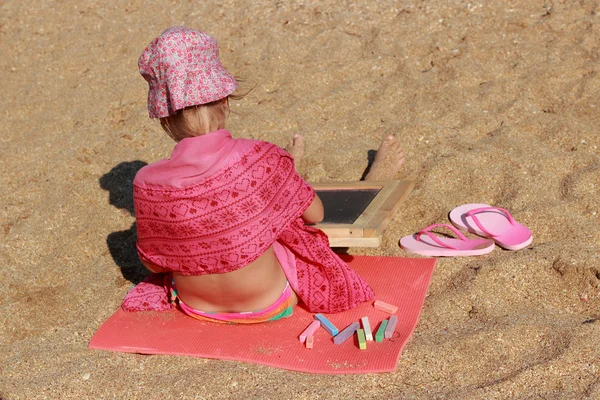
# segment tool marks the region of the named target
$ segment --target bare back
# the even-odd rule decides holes
[[[186,305],[199,310],[211,312],[235,312],[256,311],[267,307],[275,302],[281,295],[287,284],[287,280],[280,264],[276,257],[272,245],[266,252],[253,262],[242,268],[228,273],[193,276],[188,276],[174,273],[174,278],[179,297]]]

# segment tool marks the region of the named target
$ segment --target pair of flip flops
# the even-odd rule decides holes
[[[531,231],[516,221],[507,210],[485,204],[466,204],[453,209],[448,216],[454,226],[443,224],[432,225],[412,235],[404,237],[400,240],[400,245],[405,251],[431,257],[452,256],[473,256],[486,254],[492,251],[496,245],[509,250],[519,250],[529,245],[533,239]],[[453,232],[459,239],[436,236],[431,230],[442,227],[446,228]],[[468,239],[456,228],[473,233],[484,238]]]

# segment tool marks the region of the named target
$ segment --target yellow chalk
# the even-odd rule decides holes
[[[358,329],[357,332],[358,337],[359,347],[361,350],[365,350],[366,348],[366,340],[365,333],[363,329]]]

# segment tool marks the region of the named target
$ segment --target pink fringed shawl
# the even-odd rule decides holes
[[[287,152],[270,143],[232,138],[227,131],[217,131],[204,136],[185,139],[178,143],[171,158],[143,168],[134,181],[134,201],[136,214],[138,239],[137,247],[141,259],[185,275],[199,275],[230,272],[243,267],[256,259],[277,240],[295,255],[298,286],[295,290],[310,312],[334,313],[346,310],[374,297],[373,290],[330,249],[327,236],[321,231],[306,225],[300,217],[315,197],[314,189],[295,172],[293,159]]]

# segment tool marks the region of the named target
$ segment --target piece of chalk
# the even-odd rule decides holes
[[[359,347],[362,350],[366,349],[366,341],[365,334],[363,329],[358,329],[357,332]]]
[[[311,335],[306,337],[306,348],[311,349],[313,348],[314,342],[314,336]]]
[[[342,343],[354,335],[354,333],[358,330],[360,326],[358,322],[353,322],[334,337],[334,343],[338,345]]]
[[[366,340],[368,341],[372,341],[373,339],[372,331],[370,325],[369,321],[368,316],[364,316],[366,317],[362,317],[361,320],[362,326],[365,333]]]
[[[315,320],[300,334],[299,338],[300,342],[305,342],[305,341],[308,336],[312,336],[320,326],[321,325],[319,321]]]
[[[388,320],[386,319],[381,322],[378,329],[376,333],[375,341],[377,342],[381,342],[383,341],[385,336],[385,332],[388,322]]]
[[[329,333],[333,336],[337,335],[339,331],[338,330],[326,317],[321,314],[317,314],[313,317],[320,322],[322,327]]]
[[[374,303],[375,308],[388,313],[391,314],[395,314],[398,309],[398,307],[388,303],[378,300],[377,299]]]
[[[385,330],[385,338],[390,338],[392,337],[396,327],[398,320],[397,316],[393,315],[392,315],[389,320],[389,321]]]

